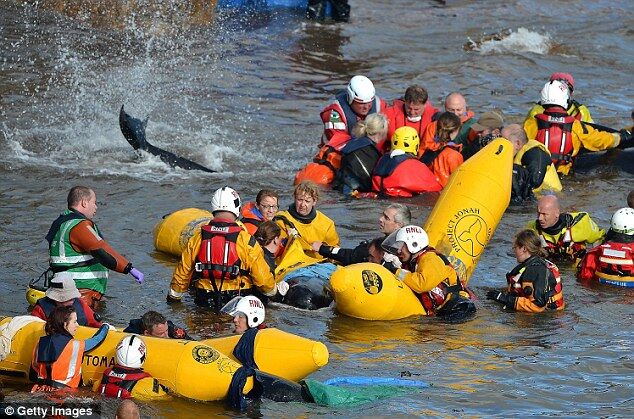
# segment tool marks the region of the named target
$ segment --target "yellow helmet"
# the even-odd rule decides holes
[[[395,150],[397,149],[402,150],[406,153],[417,155],[420,141],[419,136],[417,132],[414,128],[408,126],[404,126],[395,130],[391,140],[391,150]]]

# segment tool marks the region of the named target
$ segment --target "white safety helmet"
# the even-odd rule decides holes
[[[564,108],[567,108],[569,100],[570,94],[568,87],[566,84],[558,80],[554,80],[546,83],[543,88],[541,92],[541,105],[557,105]]]
[[[429,244],[429,239],[427,234],[422,227],[414,225],[408,225],[399,229],[396,234],[395,237],[396,246],[400,248],[402,244],[406,245],[411,254],[415,254],[426,248]]]
[[[375,96],[375,89],[371,80],[367,77],[360,75],[352,77],[347,87],[347,99],[349,104],[351,104],[355,101],[363,103],[368,103],[374,100]]]
[[[240,217],[241,200],[237,192],[233,189],[227,186],[215,190],[211,200],[211,210],[212,214],[218,211],[227,211],[233,213],[236,217]]]
[[[118,365],[130,368],[141,368],[143,365],[146,358],[146,346],[143,340],[139,335],[134,334],[125,337],[118,343],[116,350],[116,361]]]
[[[613,214],[611,221],[611,228],[614,232],[623,234],[628,235],[634,235],[634,208],[625,207],[618,210]]]
[[[265,308],[262,302],[257,297],[249,295],[250,296],[239,296],[235,297],[222,307],[221,312],[225,313],[231,316],[234,316],[240,313],[244,314],[247,319],[247,325],[251,328],[255,328],[264,322],[265,316]]]

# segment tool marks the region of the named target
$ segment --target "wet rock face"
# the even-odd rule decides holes
[[[212,24],[217,0],[193,0],[185,2],[176,0],[158,1],[96,0],[44,0],[36,3],[41,10],[59,13],[97,28],[111,28],[122,29],[131,23],[147,29],[151,27],[166,29],[176,23],[182,25],[186,24],[203,25]],[[26,5],[33,3],[27,0],[18,1]]]

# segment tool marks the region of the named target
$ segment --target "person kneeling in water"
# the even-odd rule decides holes
[[[148,373],[143,371],[143,366],[147,355],[147,351],[145,343],[141,337],[135,334],[124,337],[117,346],[115,359],[116,365],[105,370],[101,381],[95,383],[93,390],[107,397],[121,398],[124,399],[135,398],[151,400],[168,397],[167,393],[162,385]]]
[[[264,322],[266,313],[264,305],[257,297],[251,295],[242,297],[238,296],[233,299],[222,308],[221,312],[232,316],[235,327],[234,333],[242,335],[231,354],[243,365],[234,374],[229,388],[228,401],[230,407],[244,410],[248,404],[242,391],[249,376],[254,376],[254,382],[253,389],[246,395],[251,399],[265,398],[270,400],[283,402],[292,401],[312,401],[311,396],[307,395],[304,387],[289,380],[266,373],[259,370],[254,358],[255,352],[255,339],[258,331],[266,328]]]
[[[384,241],[382,246],[386,251],[383,259],[389,263],[384,264],[397,278],[402,281],[418,295],[423,306],[428,315],[439,315],[451,320],[460,320],[475,312],[475,305],[470,300],[470,294],[465,285],[460,281],[457,273],[447,258],[429,245],[429,239],[427,234],[421,227],[414,225],[409,225],[401,228],[388,236]]]
[[[586,253],[578,267],[577,278],[583,281],[595,280],[604,284],[628,287],[634,287],[634,208],[625,208],[616,211],[611,220],[611,227],[607,234],[605,242]]]
[[[520,231],[516,236],[512,247],[519,264],[507,274],[508,287],[506,291],[491,290],[487,292],[486,298],[503,304],[505,308],[526,312],[542,312],[548,310],[561,310],[565,306],[562,289],[562,283],[557,266],[545,259],[546,251],[542,248],[540,239],[535,231],[528,229]]]
[[[168,304],[180,302],[184,294],[192,287],[195,291],[195,304],[202,307],[208,307],[217,310],[237,295],[251,293],[258,291],[270,297],[284,290],[283,286],[278,287],[267,263],[260,245],[236,221],[240,214],[241,202],[239,195],[234,189],[225,186],[215,190],[211,200],[211,211],[214,217],[207,225],[195,230],[181,256],[180,262],[174,271],[167,297]]]
[[[246,296],[242,297],[238,296],[229,301],[220,311],[233,317],[233,321],[235,328],[234,333],[238,334],[242,334],[251,329],[263,329],[267,327],[264,325],[265,313],[265,308],[263,303],[256,296]]]
[[[434,192],[442,190],[442,186],[438,179],[424,163],[420,162],[417,158],[420,142],[418,134],[413,127],[403,126],[395,131],[391,139],[391,151],[380,158],[375,167],[372,176],[372,183],[373,191],[384,196],[397,197],[408,197],[425,192]]]
[[[123,331],[127,333],[141,334],[154,337],[193,340],[184,328],[177,327],[174,323],[168,320],[161,314],[155,311],[148,311],[139,319],[134,319],[130,320],[129,324]]]

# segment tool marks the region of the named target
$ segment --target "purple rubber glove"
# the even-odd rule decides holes
[[[129,273],[134,277],[139,284],[143,284],[144,280],[144,275],[142,272],[135,268],[132,268]]]

